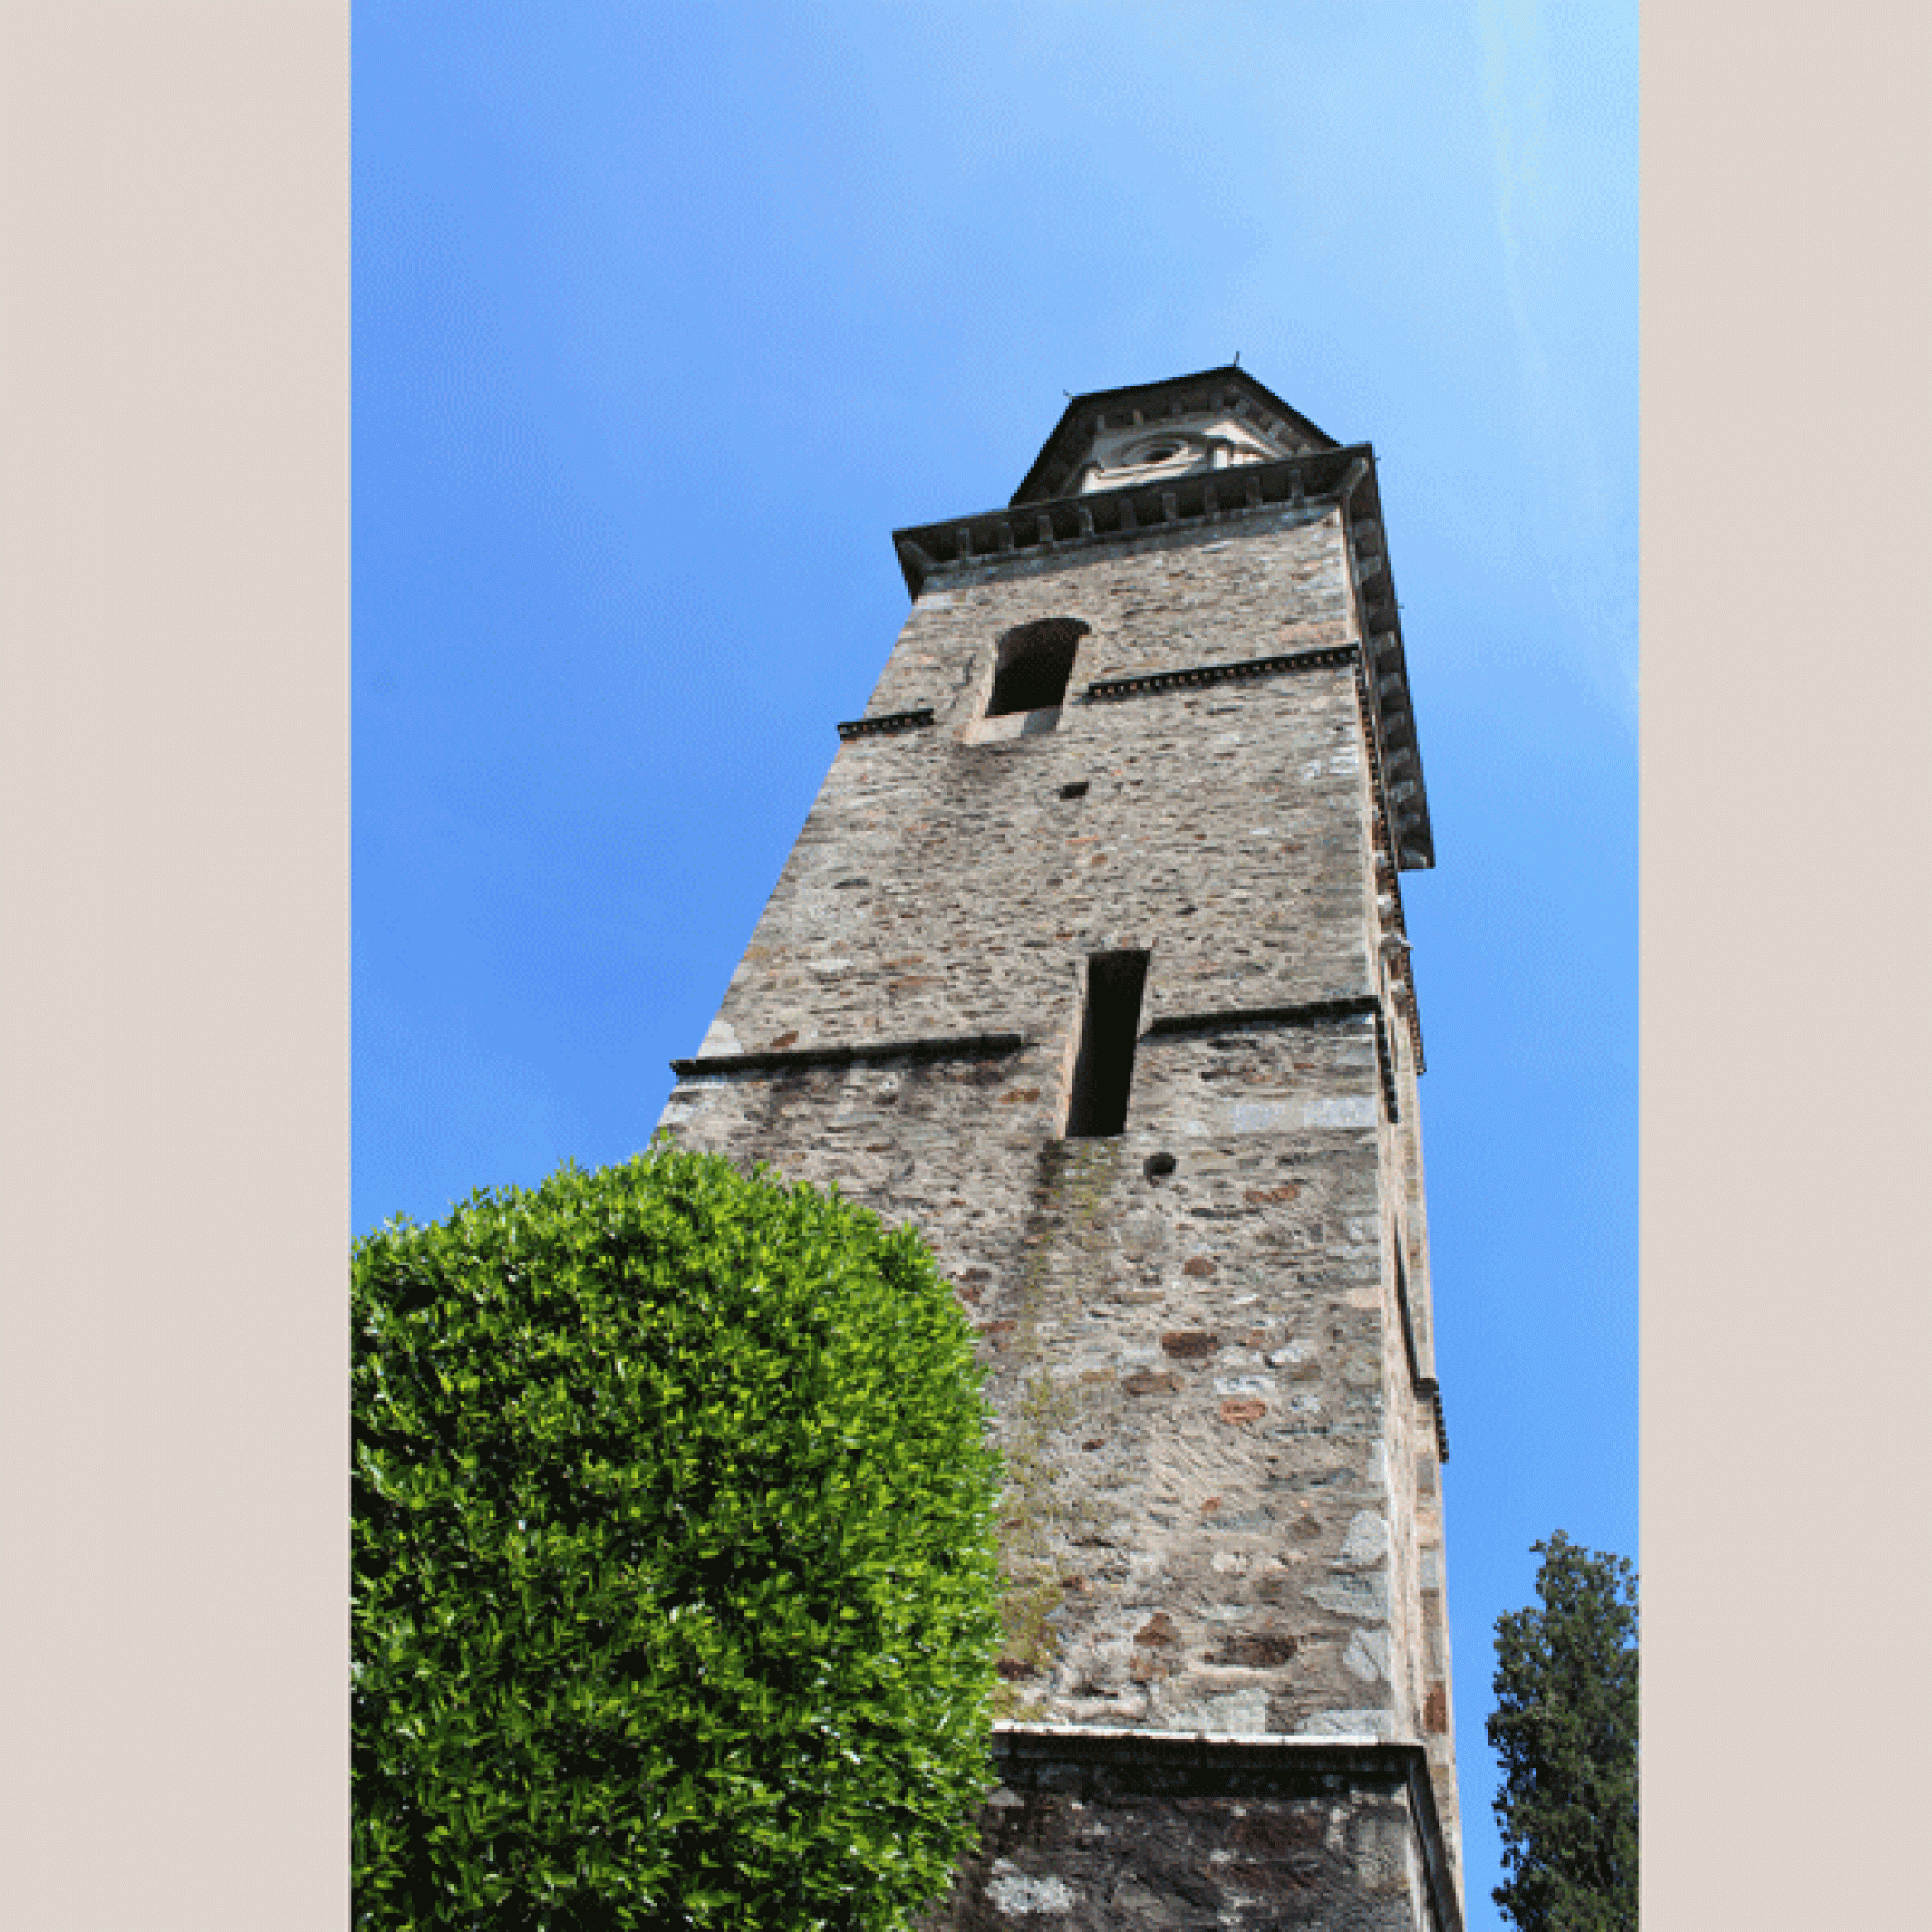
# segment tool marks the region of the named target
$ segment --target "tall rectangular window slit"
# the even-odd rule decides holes
[[[1107,1137],[1125,1131],[1149,952],[1123,951],[1090,955],[1081,1037],[1074,1067],[1066,1132],[1067,1138]]]

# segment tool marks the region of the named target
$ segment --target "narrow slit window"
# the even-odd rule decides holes
[[[1078,619],[1053,618],[1023,625],[1006,633],[996,646],[995,675],[986,716],[996,717],[1058,707],[1063,703],[1071,674],[1080,638],[1089,627]]]
[[[1068,1138],[1110,1137],[1125,1130],[1149,954],[1144,950],[1090,955],[1081,1037],[1073,1072],[1066,1134]]]

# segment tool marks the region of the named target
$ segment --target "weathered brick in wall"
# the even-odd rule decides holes
[[[1413,1382],[1433,1374],[1414,1075],[1379,943],[1368,749],[1350,663],[1090,703],[1089,681],[1343,645],[1353,636],[1348,568],[1338,513],[1317,506],[1246,518],[1236,535],[1189,532],[949,573],[918,600],[868,710],[873,716],[931,706],[931,727],[844,742],[703,1046],[708,1056],[1016,1031],[1026,1043],[1012,1054],[698,1073],[681,1080],[663,1120],[689,1144],[762,1160],[921,1226],[980,1326],[1009,1469],[1009,1708],[1033,1719],[1161,1730],[1422,1738],[1430,1747],[1437,1811],[1455,1847],[1435,1420]],[[1111,1140],[1062,1140],[1086,956],[1119,947],[1151,952],[1142,1024],[1353,1000],[1341,1013],[1144,1034],[1126,1132]],[[978,743],[999,637],[1042,616],[1087,625],[1060,716],[992,722],[1018,734]],[[1398,1253],[1408,1289],[1407,1337],[1398,1294]]]

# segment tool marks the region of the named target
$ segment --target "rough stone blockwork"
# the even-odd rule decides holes
[[[928,572],[867,714],[891,729],[842,729],[830,773],[709,1032],[662,1118],[685,1141],[828,1182],[926,1234],[980,1329],[1009,1470],[1007,1708],[1013,1721],[1163,1737],[1241,1736],[1263,1755],[1214,1779],[1114,1759],[1015,1770],[984,1819],[985,1847],[934,1924],[1430,1926],[1454,1922],[1458,1856],[1428,1260],[1417,1129],[1414,1006],[1364,633],[1357,515],[1346,494],[1084,540],[1069,550],[957,558]],[[1104,533],[1110,463],[1152,447],[1182,478],[1217,462],[1259,462],[1294,446],[1284,408],[1244,375],[1217,371],[1204,407],[1203,379],[1076,401],[1047,453],[1076,474]],[[1066,1138],[1095,956],[1146,955],[1124,1131]],[[1259,660],[1271,670],[1086,697],[1091,684]],[[1281,1753],[1348,1738],[1312,1787]],[[1002,714],[993,696],[999,685],[1061,700]],[[1395,1777],[1386,1755],[1406,1748],[1422,1770]]]
[[[1139,1750],[1128,1740],[1098,1734],[1085,1740],[1037,1735],[1003,1739],[1004,1783],[988,1805],[977,1852],[964,1862],[951,1896],[923,1919],[921,1932],[980,1932],[1032,1918],[1087,1928],[1244,1928],[1258,1932],[1439,1932],[1459,1919],[1429,1791],[1410,1748],[1244,1747],[1235,1741],[1151,1740]]]

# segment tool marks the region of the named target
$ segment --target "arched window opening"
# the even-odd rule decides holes
[[[996,717],[1053,708],[1063,704],[1073,667],[1079,639],[1090,628],[1078,619],[1049,618],[1019,626],[1001,637],[996,651],[995,675],[986,716]]]

